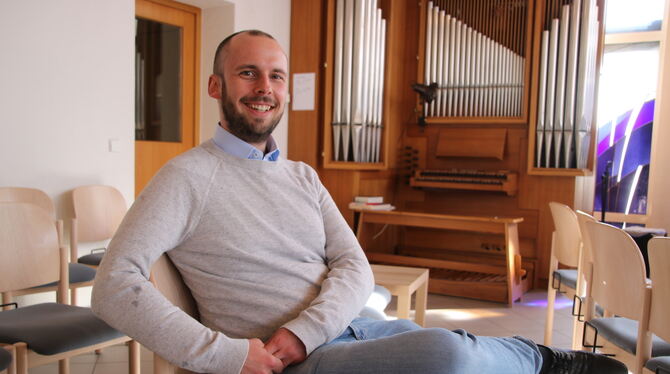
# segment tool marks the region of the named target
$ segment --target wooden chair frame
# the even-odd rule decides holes
[[[191,316],[197,319],[199,315],[196,304],[189,289],[185,284],[180,274],[172,262],[166,254],[162,254],[152,267],[150,279],[154,285],[168,300]],[[158,354],[154,353],[154,374],[191,374],[192,372],[172,364]]]
[[[670,237],[655,237],[650,240],[648,244],[648,249],[650,269],[650,275],[652,284],[650,313],[649,318],[649,334],[653,333],[667,342],[670,342],[670,320],[668,317],[668,310],[670,310],[670,274],[668,270],[670,267]],[[650,374],[656,374],[645,367],[643,373]]]
[[[549,281],[547,293],[548,297],[544,339],[544,345],[550,346],[552,342],[554,319],[554,306],[557,292],[563,293],[570,299],[574,300],[576,295],[582,296],[584,291],[577,291],[583,288],[583,277],[579,266],[582,255],[582,238],[577,217],[575,213],[569,206],[555,202],[550,202],[549,204],[556,230],[552,234],[552,242],[548,277]],[[575,289],[560,283],[555,287],[553,280],[555,271],[559,269],[559,263],[577,269],[577,284]],[[572,349],[578,349],[581,336],[581,323],[576,315],[573,322]]]
[[[17,202],[33,204],[42,208],[47,211],[49,215],[55,219],[56,215],[55,208],[52,200],[46,193],[39,189],[20,187],[0,187],[0,201],[5,202]],[[48,287],[35,287],[11,292],[6,292],[2,294],[2,303],[12,303],[13,297],[18,296],[48,292],[59,291],[58,286],[52,286]],[[70,296],[70,305],[77,305],[77,288],[88,287],[93,286],[93,280],[90,281],[73,283],[69,284]],[[56,220],[59,240],[59,245],[63,245],[63,220]],[[76,261],[76,258],[70,258],[70,261]]]
[[[651,336],[648,332],[652,287],[646,276],[644,261],[640,252],[632,238],[621,229],[602,223],[593,221],[584,223],[585,231],[593,258],[592,281],[587,283],[586,292],[586,306],[585,319],[587,323],[594,319],[596,303],[605,309],[605,317],[614,315],[638,321],[636,355],[631,354],[600,336],[593,345],[603,342],[602,346],[598,347],[602,353],[614,355],[616,359],[626,364],[632,373],[641,374],[644,365],[651,353]]]
[[[31,264],[31,271],[21,271],[27,267],[24,253],[20,251],[5,250],[3,254],[3,261],[16,269],[3,279],[2,292],[15,288],[22,289],[35,284],[39,285],[56,279],[58,283],[58,302],[67,305],[68,273],[68,251],[60,242],[57,228],[50,230],[45,228],[54,223],[46,211],[32,204],[22,203],[0,203],[0,207],[8,209],[6,214],[0,216],[0,232],[5,232],[10,243],[14,243],[19,238],[34,238],[31,243],[38,243],[41,261]],[[34,367],[57,361],[59,362],[59,374],[69,374],[69,358],[83,353],[126,342],[129,346],[129,370],[131,374],[140,374],[140,344],[126,336],[93,345],[72,350],[53,355],[41,355],[31,350],[25,342],[12,343],[16,353],[16,374],[28,374],[28,369]],[[16,227],[11,224],[15,218],[28,221],[42,228],[32,231],[20,232],[26,227]],[[22,240],[17,244],[24,245],[27,240]]]
[[[79,242],[97,242],[111,239],[126,213],[127,207],[124,197],[115,187],[103,185],[89,185],[75,188],[72,192],[73,211],[75,216],[71,221],[70,242],[70,256],[75,263],[79,257]]]
[[[6,345],[0,344],[0,349],[4,349],[8,351],[12,357],[12,361],[8,367],[4,370],[0,370],[0,374],[16,374],[16,350],[14,346],[12,345]]]

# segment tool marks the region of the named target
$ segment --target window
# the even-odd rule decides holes
[[[598,104],[598,126],[596,180],[594,211],[601,211],[605,200],[609,221],[635,222],[643,223],[647,211],[649,176],[654,110],[659,68],[659,50],[661,35],[660,31],[665,0],[647,0],[639,2],[624,0],[607,0],[605,49],[601,69]]]

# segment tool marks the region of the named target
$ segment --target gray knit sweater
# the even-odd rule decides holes
[[[268,339],[280,326],[289,329],[303,341],[308,353],[339,335],[362,308],[373,288],[373,277],[367,261],[356,239],[313,169],[303,163],[281,159],[275,162],[240,159],[223,152],[211,140],[175,158],[164,166],[135,201],[111,242],[96,276],[92,299],[93,311],[110,324],[177,365],[197,372],[238,373],[246,358],[249,338]],[[167,301],[148,281],[151,266],[163,252],[167,251],[196,299],[201,319],[197,322]]]

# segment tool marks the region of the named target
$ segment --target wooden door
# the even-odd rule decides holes
[[[198,141],[198,90],[199,38],[200,9],[167,0],[136,0],[135,124],[135,195],[137,196],[158,170],[169,160],[179,154],[195,146]]]

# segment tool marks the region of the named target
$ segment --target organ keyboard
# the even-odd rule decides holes
[[[517,189],[517,174],[505,170],[499,171],[491,171],[464,169],[453,169],[437,170],[416,170],[414,174],[410,179],[410,186],[417,187],[447,189],[473,190],[488,191],[499,191],[504,192],[509,196],[515,196]]]

